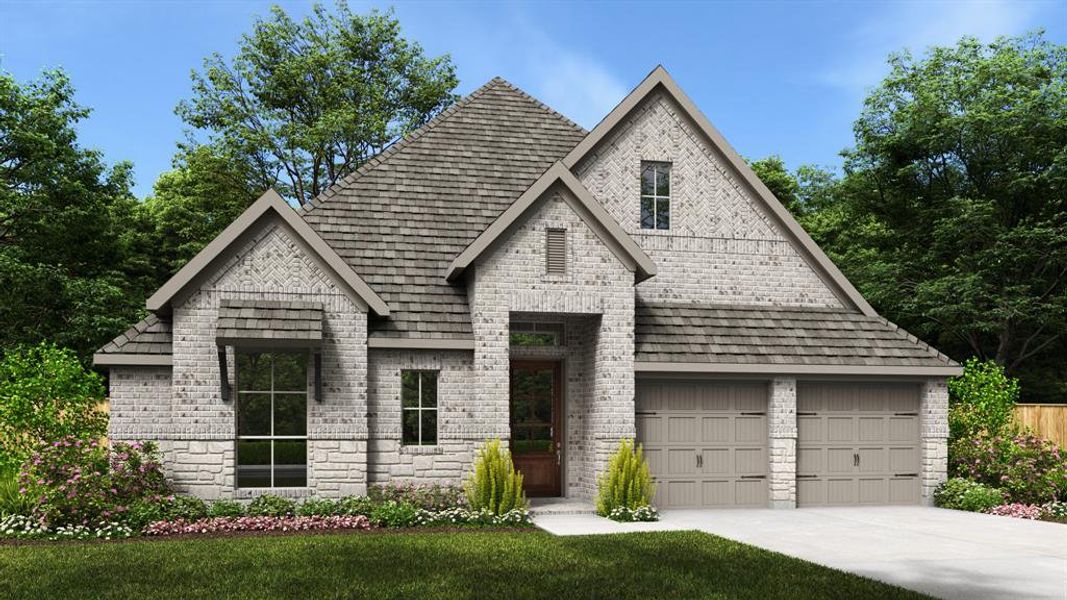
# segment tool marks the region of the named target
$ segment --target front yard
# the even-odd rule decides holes
[[[465,598],[611,598],[615,599],[688,598],[923,598],[919,594],[703,533],[669,532],[559,538],[540,532],[474,531],[470,532],[364,533],[188,539],[133,540],[126,542],[43,544],[0,547],[0,598],[269,598],[296,597],[460,599]]]

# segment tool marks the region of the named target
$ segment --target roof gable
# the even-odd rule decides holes
[[[458,279],[477,258],[492,248],[528,214],[540,198],[555,185],[563,186],[577,202],[576,213],[624,263],[633,267],[638,282],[655,274],[655,266],[647,255],[629,235],[616,223],[579,180],[561,162],[556,162],[454,259],[445,272],[445,278],[451,281]]]
[[[265,193],[148,299],[146,305],[149,310],[155,312],[166,312],[171,302],[180,292],[193,283],[242,238],[244,234],[252,230],[266,218],[279,218],[326,266],[344,284],[378,316],[389,316],[389,307],[345,261],[283,200],[277,192],[272,189]]]
[[[738,175],[737,179],[751,191],[751,195],[761,206],[804,260],[808,262],[819,277],[844,304],[868,316],[875,316],[876,312],[782,205],[773,194],[679,87],[662,66],[658,66],[580,142],[560,161],[569,169],[573,169],[596,150],[627,117],[641,106],[645,99],[656,93],[662,92],[671,98],[707,141],[711,149],[720,156],[724,165]]]

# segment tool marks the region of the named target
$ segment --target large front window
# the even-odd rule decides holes
[[[304,353],[252,353],[237,351],[236,358],[237,409],[237,487],[303,487],[307,485],[307,411],[308,355]]]

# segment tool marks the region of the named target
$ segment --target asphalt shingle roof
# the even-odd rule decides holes
[[[586,135],[586,131],[498,77],[448,109],[418,131],[401,140],[320,196],[302,213],[306,220],[391,307],[390,318],[371,320],[371,337],[427,338],[466,337],[472,336],[465,282],[447,283],[443,276],[452,260],[555,162],[562,158]]]
[[[162,320],[153,314],[136,324],[100,349],[100,353],[115,354],[172,355],[171,332],[171,322],[167,320]]]
[[[954,364],[948,358],[883,318],[830,309],[719,305],[660,305],[638,304],[635,329],[636,360],[644,362],[693,362],[733,364],[847,365],[871,366],[948,366]]]
[[[322,338],[323,309],[321,303],[300,301],[227,300],[223,300],[220,305],[216,336],[219,340],[277,340],[321,342]]]

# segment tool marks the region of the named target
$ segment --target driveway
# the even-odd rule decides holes
[[[535,518],[538,525],[550,532],[565,535],[635,531],[695,529],[944,598],[959,599],[1042,598],[1067,600],[1067,525],[920,507],[845,507],[789,510],[665,510],[659,523],[617,524],[589,515],[546,515]]]

